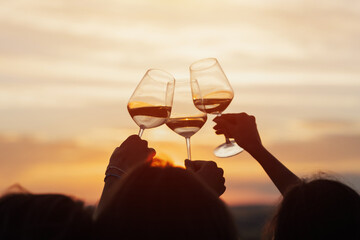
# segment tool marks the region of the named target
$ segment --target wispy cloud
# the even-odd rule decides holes
[[[219,56],[228,67],[228,71],[237,74],[262,71],[269,75],[277,75],[280,82],[279,73],[287,72],[295,78],[297,74],[302,73],[304,77],[295,81],[313,81],[312,75],[323,75],[333,82],[340,79],[341,75],[347,75],[347,81],[354,82],[359,75],[358,64],[360,60],[354,52],[358,47],[360,29],[357,23],[360,19],[360,8],[356,2],[341,5],[333,1],[314,4],[310,1],[292,1],[287,3],[276,1],[258,1],[254,4],[246,1],[226,1],[221,3],[214,1],[175,2],[153,1],[107,1],[101,4],[78,1],[73,2],[53,1],[49,4],[45,1],[8,1],[0,8],[1,12],[3,38],[2,51],[9,57],[14,54],[27,62],[19,63],[22,67],[34,65],[34,72],[42,72],[38,66],[49,60],[57,74],[56,69],[65,74],[85,73],[83,69],[90,69],[88,78],[97,77],[112,81],[116,75],[123,76],[128,81],[131,71],[142,71],[151,64],[169,69],[175,72],[185,72],[188,63],[202,57]],[[251,81],[264,81],[261,75]],[[44,71],[49,69],[45,64]],[[27,54],[31,58],[26,60]]]

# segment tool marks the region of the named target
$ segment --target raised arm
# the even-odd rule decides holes
[[[234,138],[238,145],[241,147],[254,157],[262,167],[280,192],[283,194],[293,185],[297,184],[301,180],[287,168],[263,146],[257,127],[255,117],[244,113],[237,113],[235,114],[224,114],[221,116],[214,119],[216,123],[214,127],[216,134],[224,134],[230,138]]]
[[[125,174],[135,167],[141,164],[148,162],[152,160],[156,153],[153,148],[148,148],[148,144],[147,141],[143,140],[137,135],[131,135],[118,147],[114,151],[111,156],[105,173],[104,186],[102,194],[96,211],[95,212],[95,218],[100,208],[101,211],[103,203],[111,194],[111,188],[115,182],[119,181],[123,176]]]

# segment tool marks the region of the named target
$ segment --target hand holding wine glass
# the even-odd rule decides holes
[[[192,91],[193,102],[198,109],[206,113],[213,114],[220,116],[222,112],[226,109],[232,100],[234,95],[232,88],[226,76],[216,58],[207,58],[194,62],[190,67],[190,75],[191,81],[196,80],[198,83],[198,88],[193,88]],[[231,141],[226,137],[226,143],[219,146],[214,150],[214,154],[218,157],[228,157],[233,156],[243,151],[243,149],[238,146],[235,141]]]
[[[192,85],[197,84],[195,81],[191,82],[187,79],[182,80],[176,80],[175,87],[174,96],[174,100],[170,117],[165,124],[171,129],[178,134],[186,138],[188,159],[191,160],[190,137],[200,130],[205,123],[207,119],[206,113],[199,111],[194,105],[192,99],[191,91]]]
[[[141,137],[144,129],[154,128],[164,124],[170,115],[172,106],[175,80],[174,77],[170,74],[164,71],[157,69],[149,69],[145,74],[130,98],[127,107],[129,112],[134,121],[140,128],[138,135]]]

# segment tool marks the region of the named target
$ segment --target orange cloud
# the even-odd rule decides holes
[[[71,141],[39,141],[30,137],[8,138],[0,135],[1,168],[0,173],[0,189],[4,190],[14,183],[19,183],[32,192],[59,192],[76,196],[94,204],[98,199],[102,190],[104,171],[114,146],[105,147],[83,146]],[[308,176],[320,170],[329,172],[351,184],[355,188],[359,189],[360,169],[359,159],[360,155],[358,145],[360,135],[338,135],[325,137],[305,142],[298,141],[279,143],[270,146],[269,148],[283,163],[300,176]],[[279,200],[280,194],[255,160],[248,154],[244,152],[232,158],[222,159],[215,158],[212,153],[213,148],[216,144],[212,141],[204,144],[192,143],[193,159],[210,160],[216,161],[219,167],[224,168],[227,190],[223,197],[224,201],[230,204],[269,203],[274,203]],[[164,159],[170,159],[176,165],[183,166],[183,161],[186,157],[185,143],[150,141],[149,146],[157,149],[157,156]]]

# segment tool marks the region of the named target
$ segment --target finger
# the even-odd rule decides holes
[[[196,161],[191,161],[192,167],[194,171],[197,171],[205,167],[205,166],[210,167],[212,164],[212,167],[217,167],[215,162],[211,161],[199,160],[194,160]]]
[[[225,132],[225,127],[221,125],[218,124],[216,125],[212,128],[216,131]]]
[[[222,185],[226,184],[225,183],[225,178],[223,176],[220,181],[221,181]]]
[[[145,161],[144,163],[150,163],[154,161],[154,156],[156,155],[148,155],[148,156]]]
[[[223,176],[224,172],[225,171],[221,168],[218,168],[218,171],[221,176]]]
[[[149,148],[148,150],[148,154],[152,157],[154,157],[156,154],[156,150],[152,148]]]
[[[203,168],[217,168],[217,166],[216,162],[212,161],[206,161],[205,165],[204,163],[202,167]]]
[[[226,131],[224,130],[228,128],[224,125],[218,124],[214,126],[213,129],[217,131],[217,130],[222,131]]]
[[[224,121],[224,115],[220,115],[222,116],[218,116],[213,119],[213,121],[217,123],[221,121]]]
[[[137,135],[133,135],[129,136],[124,142],[123,141],[119,147],[122,148],[134,145],[137,145],[141,140],[139,136]]]
[[[227,129],[231,129],[235,127],[237,125],[236,120],[235,118],[229,119],[222,118],[224,119],[219,119],[215,121],[216,123],[217,124],[213,127],[216,127],[218,129],[222,128]]]
[[[215,130],[215,134],[220,135],[221,134],[225,134],[225,131],[221,130],[217,130],[216,132]]]
[[[234,121],[237,116],[243,113],[227,113],[225,114],[220,115],[222,116],[218,116],[213,119],[213,121],[217,122],[220,121]]]
[[[184,162],[186,169],[193,171],[195,171],[194,164],[193,166],[193,161],[186,159]]]
[[[226,186],[224,186],[220,189],[219,194],[220,197],[226,190]]]
[[[256,122],[256,118],[252,115],[249,115],[249,120],[253,122]]]
[[[216,121],[220,119],[225,119],[229,118],[234,117],[239,114],[237,113],[224,113],[222,114],[220,115],[222,116],[217,116],[214,118],[214,122],[216,119]]]
[[[227,124],[227,121],[222,119],[218,119],[218,120],[214,122],[216,123],[215,126],[222,127]]]
[[[247,113],[243,112],[240,113],[236,116],[243,117],[248,117],[249,115]]]
[[[200,160],[194,160],[196,161],[191,161],[192,165],[192,169],[196,172],[203,168],[203,166],[207,164],[208,161]]]
[[[243,112],[239,113],[222,114],[221,116],[214,118],[213,122],[214,121],[217,122],[221,121],[225,122],[224,121],[228,124],[233,123],[231,124],[236,124],[237,121],[244,121],[244,120],[249,118],[249,115],[247,113]]]
[[[131,135],[123,142],[128,141],[132,142],[135,141],[140,141],[141,139],[138,135],[134,134],[135,135]]]
[[[143,147],[148,148],[148,142],[145,140],[141,140],[141,143]]]
[[[222,134],[229,138],[233,137],[231,136],[233,135],[229,133],[232,131],[228,131],[230,130],[226,128],[222,128],[218,127],[220,128],[214,132],[218,135]]]

